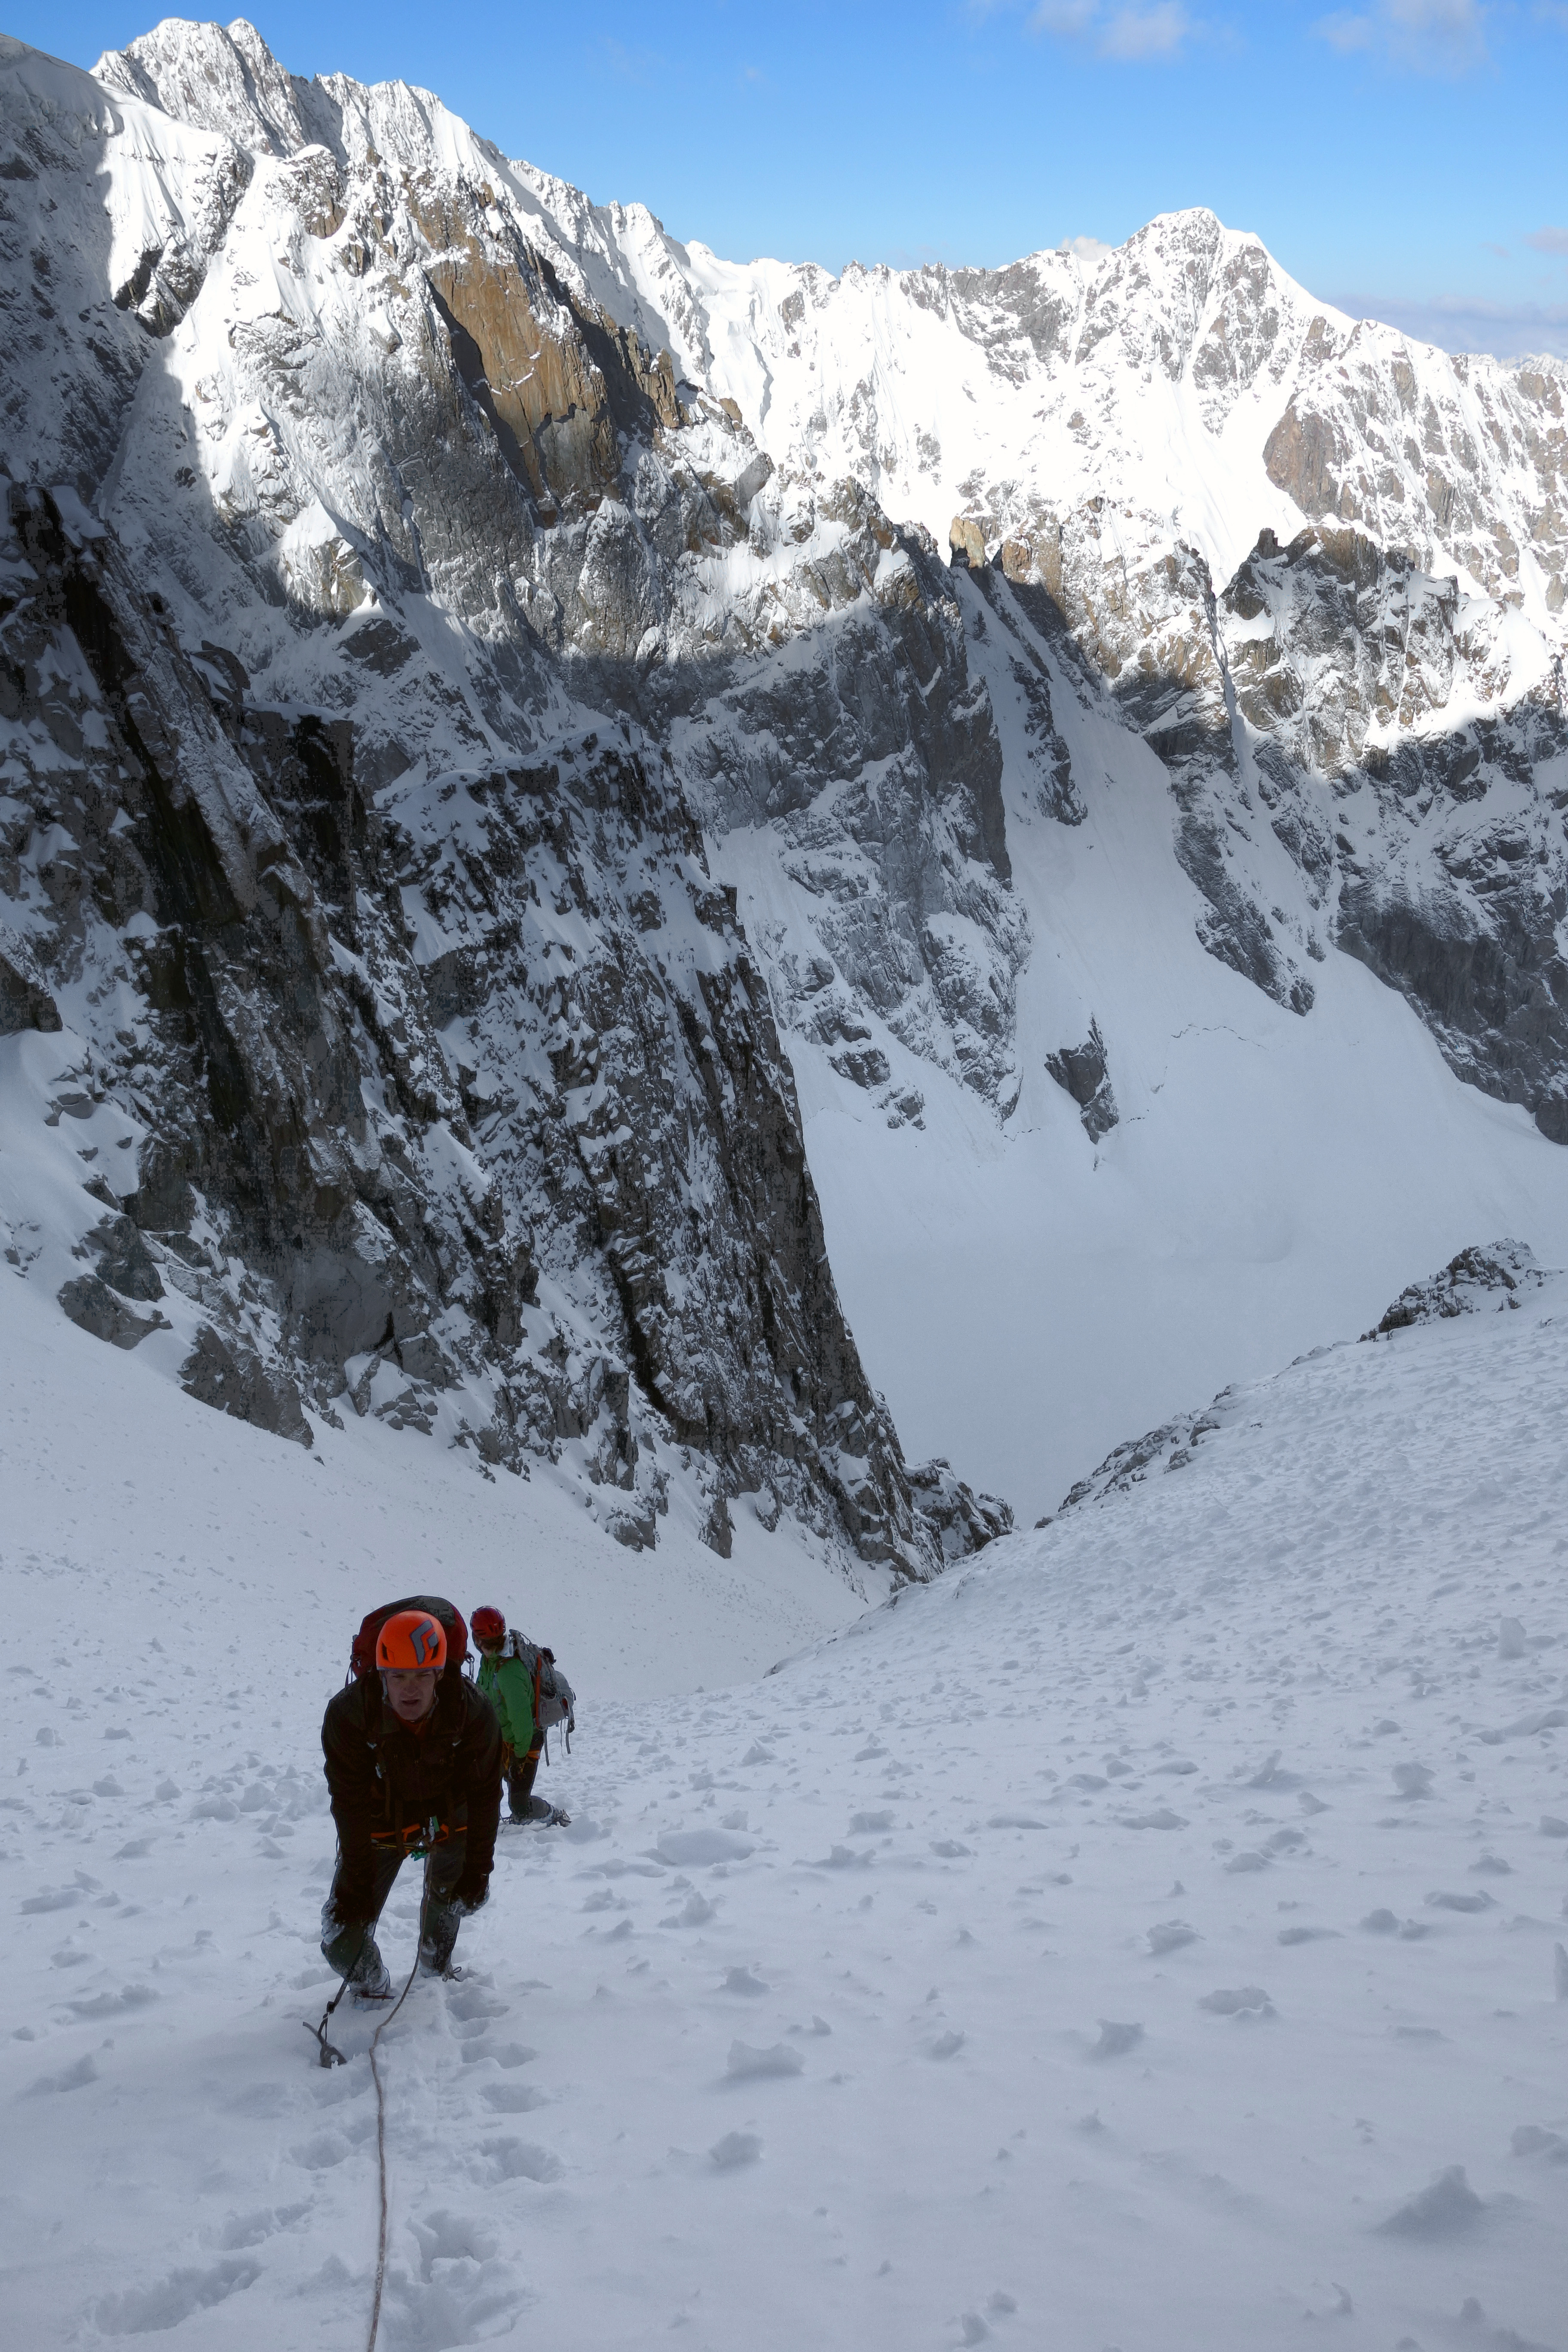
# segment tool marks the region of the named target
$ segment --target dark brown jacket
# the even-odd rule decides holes
[[[442,1675],[433,1718],[419,1738],[384,1706],[379,1675],[372,1674],[339,1692],[329,1704],[321,1727],[325,1770],[344,1874],[352,1880],[369,1879],[375,1833],[395,1835],[438,1817],[451,1835],[466,1832],[467,1853],[462,1877],[470,1891],[483,1886],[492,1867],[500,1802],[502,1740],[490,1703],[463,1676]]]

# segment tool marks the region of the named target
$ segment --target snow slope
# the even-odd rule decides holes
[[[18,1767],[5,1807],[5,2099],[27,2162],[5,2189],[5,2305],[16,2340],[44,2351],[133,2336],[266,2352],[363,2343],[374,2249],[374,2109],[362,2020],[346,2023],[347,2068],[320,2072],[299,2021],[327,1994],[313,1935],[331,1854],[314,1737],[350,1625],[369,1598],[427,1580],[515,1604],[556,1642],[584,1696],[574,1756],[550,1778],[573,1829],[506,1843],[489,1909],[463,1931],[464,1983],[417,1989],[387,2038],[393,2256],[383,2342],[420,2352],[514,2335],[606,2352],[680,2336],[714,2351],[1002,2344],[1243,2352],[1328,2331],[1344,2347],[1559,2347],[1568,2150],[1562,1924],[1568,1830],[1562,1560],[1568,1293],[1551,1282],[1524,1307],[1328,1350],[1241,1395],[1184,1469],[1088,1505],[819,1641],[823,1616],[699,1552],[629,1560],[533,1481],[403,1480],[409,1444],[365,1423],[305,1454],[144,1382],[133,1421],[106,1351],[3,1281],[5,1558]],[[766,1635],[799,1653],[772,1678],[672,1697],[659,1687],[753,1668]],[[413,1890],[388,1915],[389,1958],[407,1965]]]
[[[1546,1264],[1568,1264],[1568,1159],[1521,1110],[1458,1084],[1410,1005],[1346,955],[1310,964],[1318,1000],[1303,1020],[1203,950],[1197,932],[1200,897],[1175,858],[1168,776],[1153,753],[1058,682],[1051,704],[1088,814],[1066,826],[1042,810],[1027,740],[1028,712],[994,624],[968,650],[986,681],[1005,753],[1003,786],[1013,885],[1035,943],[1016,979],[1016,1101],[1001,1125],[952,1071],[910,1051],[868,1008],[863,1015],[894,1075],[886,1094],[918,1089],[923,1125],[892,1124],[797,1021],[786,1032],[834,1262],[851,1326],[910,1449],[949,1454],[965,1476],[1008,1496],[1023,1524],[1039,1517],[1120,1438],[1200,1396],[1363,1325],[1368,1308],[1483,1233],[1519,1231]],[[773,968],[821,952],[815,898],[774,826],[734,829],[717,854],[747,929]],[[1087,1034],[1092,1018],[1106,1039],[1120,1123],[1091,1143],[1074,1102],[1046,1069],[1047,1054]],[[1263,887],[1291,904],[1289,863],[1266,833]],[[960,572],[953,586],[972,627],[981,599]]]

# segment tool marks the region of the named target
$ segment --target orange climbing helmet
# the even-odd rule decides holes
[[[376,1664],[381,1670],[441,1670],[447,1659],[446,1633],[435,1617],[421,1610],[410,1609],[393,1614],[383,1623],[376,1640]]]

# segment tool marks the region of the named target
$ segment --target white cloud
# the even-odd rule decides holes
[[[1140,7],[1126,6],[1116,9],[1097,43],[1103,56],[1131,61],[1173,55],[1194,29],[1185,9],[1174,0],[1164,0],[1164,5]]]
[[[1456,353],[1486,353],[1506,360],[1545,354],[1568,359],[1568,305],[1508,304],[1459,296],[1441,296],[1424,300],[1360,295],[1335,295],[1328,298],[1351,316],[1380,320],[1419,341]]]
[[[1100,11],[1100,0],[1040,0],[1029,19],[1032,29],[1068,37],[1083,36],[1089,32]]]
[[[1180,0],[1144,0],[1144,5],[1105,5],[1105,0],[1038,0],[1027,21],[1034,31],[1088,41],[1100,57],[1118,62],[1141,62],[1174,57],[1200,27]]]
[[[1086,269],[1092,270],[1117,248],[1090,236],[1081,235],[1064,239],[1059,249],[1075,257]]]
[[[1527,235],[1524,242],[1536,251],[1556,256],[1568,256],[1568,227],[1547,225]]]
[[[1374,0],[1374,5],[1362,12],[1340,11],[1320,19],[1312,30],[1342,54],[1369,53],[1391,64],[1435,73],[1456,73],[1479,63],[1486,56],[1486,26],[1489,11],[1484,0]]]

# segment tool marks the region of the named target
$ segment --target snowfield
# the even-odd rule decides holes
[[[392,2259],[383,2343],[420,2352],[516,2335],[596,2352],[679,2338],[694,2347],[1051,2346],[1054,2352],[1238,2352],[1324,2339],[1352,2348],[1560,2346],[1568,2169],[1564,1606],[1568,1286],[1550,1281],[1523,1305],[1326,1350],[1236,1396],[1182,1466],[994,1546],[972,1567],[874,1610],[762,1533],[728,1565],[672,1535],[651,1563],[626,1556],[542,1479],[484,1483],[371,1423],[322,1434],[315,1456],[205,1411],[72,1328],[20,1282],[0,1282],[8,1683],[18,1761],[5,1812],[12,2173],[5,2196],[7,2339],[38,2350],[142,2336],[258,2352],[363,2344],[375,2251],[374,2110],[363,2017],[344,2019],[345,2069],[322,2073],[301,2027],[331,1990],[314,1940],[332,1852],[316,1729],[362,1609],[421,1583],[501,1603],[559,1652],[583,1695],[576,1749],[542,1783],[574,1813],[569,1832],[503,1832],[491,1905],[461,1936],[462,1983],[418,1986],[386,2037]],[[394,1973],[411,1958],[416,1889],[405,1881],[384,1923]]]

